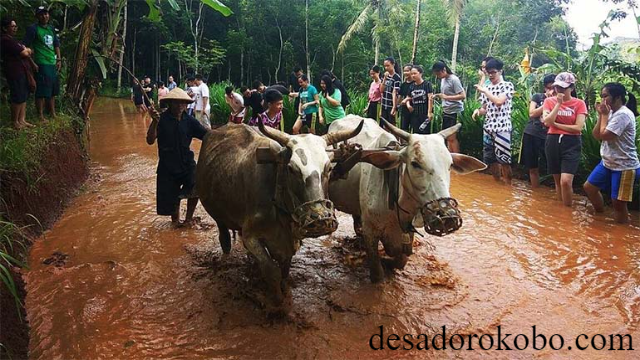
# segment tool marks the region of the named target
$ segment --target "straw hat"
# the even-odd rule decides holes
[[[161,103],[171,100],[182,102],[192,103],[194,101],[183,89],[176,87],[160,100],[160,104]]]

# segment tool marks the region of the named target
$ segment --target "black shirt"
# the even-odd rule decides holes
[[[540,121],[540,117],[536,118],[530,117],[529,121],[526,126],[524,132],[525,133],[542,139],[546,139],[548,128]],[[531,101],[536,103],[536,109],[542,106],[545,99],[545,95],[541,93],[537,93],[532,96]]]
[[[194,137],[202,140],[207,131],[200,122],[183,112],[181,121],[176,120],[167,110],[160,117],[157,128],[157,136],[159,160],[157,172],[177,176],[185,175],[190,169],[196,165],[193,152],[190,148],[191,142]]]
[[[333,81],[334,88],[340,89],[341,93],[341,104],[344,110],[350,103],[350,99],[348,95],[346,90],[343,85],[339,80],[335,79]]]
[[[140,85],[136,84],[133,87],[133,91],[134,101],[135,105],[139,105],[143,104],[143,94]]]
[[[426,116],[428,113],[428,94],[433,92],[432,88],[431,83],[427,81],[423,81],[419,86],[414,82],[411,86],[409,90],[409,95],[407,95],[411,97],[411,104],[414,108],[413,113],[420,116]]]
[[[383,82],[385,86],[384,92],[382,94],[382,109],[390,110],[393,106],[393,90],[395,89],[399,92],[401,85],[401,78],[398,73],[394,73],[394,75],[383,79]]]
[[[243,97],[245,107],[251,107],[252,111],[252,118],[256,118],[260,113],[264,112],[264,110],[262,104],[262,95],[256,91],[252,91],[250,96],[248,97]]]
[[[298,78],[295,73],[296,72],[292,72],[289,76],[289,84],[293,91],[294,92],[299,92],[300,90],[300,86],[298,82]]]

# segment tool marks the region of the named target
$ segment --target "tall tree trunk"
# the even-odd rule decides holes
[[[68,6],[66,3],[64,6],[63,29],[63,34],[66,31],[67,27],[67,22]]]
[[[78,44],[76,50],[75,57],[70,68],[70,73],[68,77],[67,88],[67,95],[70,96],[74,103],[79,105],[83,91],[83,85],[85,78],[85,74],[88,63],[88,59],[96,17],[97,10],[99,4],[98,0],[93,0],[86,13],[83,19],[82,25],[80,29]]]
[[[133,28],[134,33],[133,34],[132,49],[131,56],[132,66],[131,70],[133,74],[136,74],[136,64],[135,59],[136,61],[136,48],[137,34],[137,30],[135,26]]]
[[[494,43],[498,40],[497,39],[500,27],[500,19],[498,18],[496,29],[494,33],[493,37],[490,43],[488,51],[486,56],[490,56],[492,52]]]
[[[629,5],[631,8],[633,15],[633,16],[636,20],[636,24],[638,32],[638,36],[640,40],[640,16],[639,18],[636,11],[636,7],[634,6]]]
[[[420,23],[421,7],[421,0],[417,0],[416,14],[414,30],[414,34],[412,52],[411,59],[410,63],[415,64],[415,61],[417,50],[418,39]]]
[[[240,60],[241,69],[240,74],[240,85],[244,84],[244,42],[241,49]]]
[[[456,19],[454,35],[454,40],[453,44],[451,65],[452,72],[456,71],[457,58],[458,46],[459,39],[460,23],[460,15],[458,15]]]
[[[282,60],[283,44],[284,46],[282,35],[281,27],[276,18],[276,25],[278,30],[280,43],[280,48],[278,56],[278,60],[274,75],[275,81],[276,83],[278,80],[278,76],[280,69]]]
[[[309,0],[305,0],[305,44],[307,71],[307,75],[310,81],[312,79],[311,72],[310,56],[309,41],[308,31],[309,13]]]
[[[128,4],[125,4],[124,11],[124,15],[123,22],[124,20],[123,28],[122,43],[122,47],[121,51],[119,55],[118,76],[117,83],[117,90],[119,94],[122,84],[122,65],[124,60],[124,56],[126,48],[126,41],[127,29],[128,21],[127,23],[128,13]]]

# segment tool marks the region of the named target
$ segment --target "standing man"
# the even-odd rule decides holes
[[[299,97],[300,87],[298,79],[303,73],[303,72],[300,66],[296,66],[293,71],[289,76],[289,96],[295,98],[294,109],[299,109],[300,99]]]
[[[142,98],[147,109],[150,109],[153,102],[153,93],[154,85],[151,84],[151,80],[150,77],[146,76],[145,77],[143,81],[143,89],[147,96]]]
[[[195,118],[195,111],[196,101],[199,93],[199,89],[195,84],[195,79],[193,76],[189,76],[186,80],[186,89],[185,89],[187,93],[194,101],[187,106],[187,112],[190,116],[194,116]]]
[[[230,116],[228,121],[237,124],[242,124],[245,113],[245,108],[243,98],[241,95],[233,91],[234,90],[232,86],[225,87],[225,102],[230,106],[231,110]]]
[[[168,110],[159,115],[155,109],[151,110],[152,121],[148,130],[146,140],[150,146],[158,139],[158,147],[157,190],[156,196],[157,202],[157,214],[171,216],[172,224],[177,227],[191,224],[198,199],[194,194],[196,163],[194,159],[194,154],[190,147],[193,138],[203,139],[207,131],[195,118],[186,114],[186,106],[194,100],[181,88],[176,88],[161,100],[161,105],[167,104]],[[180,199],[187,199],[187,210],[184,223],[180,223]]]
[[[61,67],[60,42],[53,27],[49,23],[50,16],[47,8],[41,6],[36,9],[36,17],[38,22],[27,28],[23,43],[28,47],[33,49],[33,57],[34,61],[37,66],[35,99],[36,105],[41,121],[46,122],[43,112],[46,100],[48,107],[51,117],[56,118],[55,105],[55,98],[59,93],[60,86],[59,85],[58,73]]]
[[[483,152],[484,162],[489,165],[495,180],[500,181],[501,179],[510,186],[512,177],[511,166],[511,137],[512,125],[511,121],[512,99],[515,92],[513,83],[503,81],[502,76],[503,63],[497,59],[490,59],[485,66],[491,85],[486,87],[478,85],[475,86],[480,95],[481,108],[474,111],[472,116],[474,120],[480,115],[486,115],[483,127]]]
[[[388,57],[383,62],[385,70],[384,77],[380,87],[380,90],[382,94],[382,108],[381,117],[392,124],[396,124],[396,115],[398,95],[402,80],[399,74],[395,70],[395,59],[392,57]]]
[[[211,128],[211,124],[209,119],[210,115],[209,93],[209,89],[207,85],[203,80],[202,75],[195,75],[195,84],[198,88],[199,92],[197,97],[195,111],[196,115],[196,119],[202,123],[206,128]]]
[[[263,98],[261,94],[258,90],[252,90],[244,86],[240,88],[240,91],[243,96],[243,101],[246,107],[251,107],[251,115],[250,122],[254,123],[257,122],[258,116],[264,111],[263,104]]]
[[[174,80],[173,76],[169,76],[168,81],[167,87],[169,91],[170,91],[177,87],[177,85],[175,81]]]

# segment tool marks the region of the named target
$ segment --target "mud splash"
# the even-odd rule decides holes
[[[592,216],[583,197],[572,211],[559,205],[550,189],[532,191],[522,184],[510,188],[496,184],[489,175],[452,176],[452,194],[458,199],[465,222],[461,230],[444,238],[420,238],[405,270],[392,273],[384,284],[370,285],[362,251],[354,238],[350,218],[341,214],[339,230],[332,236],[306,240],[292,262],[290,315],[286,319],[270,320],[263,311],[263,287],[239,240],[234,242],[231,254],[223,257],[213,222],[199,206],[196,215],[202,220],[192,229],[170,229],[169,219],[155,216],[155,180],[156,148],[144,142],[148,121],[135,113],[129,102],[102,99],[94,108],[91,139],[92,177],[86,192],[75,200],[61,220],[32,247],[26,307],[31,328],[30,356],[35,359],[56,358],[383,358],[391,356],[413,358],[546,358],[623,359],[637,356],[628,351],[579,351],[566,348],[580,334],[632,334],[640,348],[640,219],[636,212],[631,226],[614,225],[610,214]],[[436,334],[446,325],[448,334],[495,334],[498,324],[506,332],[531,334],[531,325],[547,336],[561,333],[565,339],[565,349],[519,352],[471,351],[371,351],[368,340],[384,324],[385,334]]]

